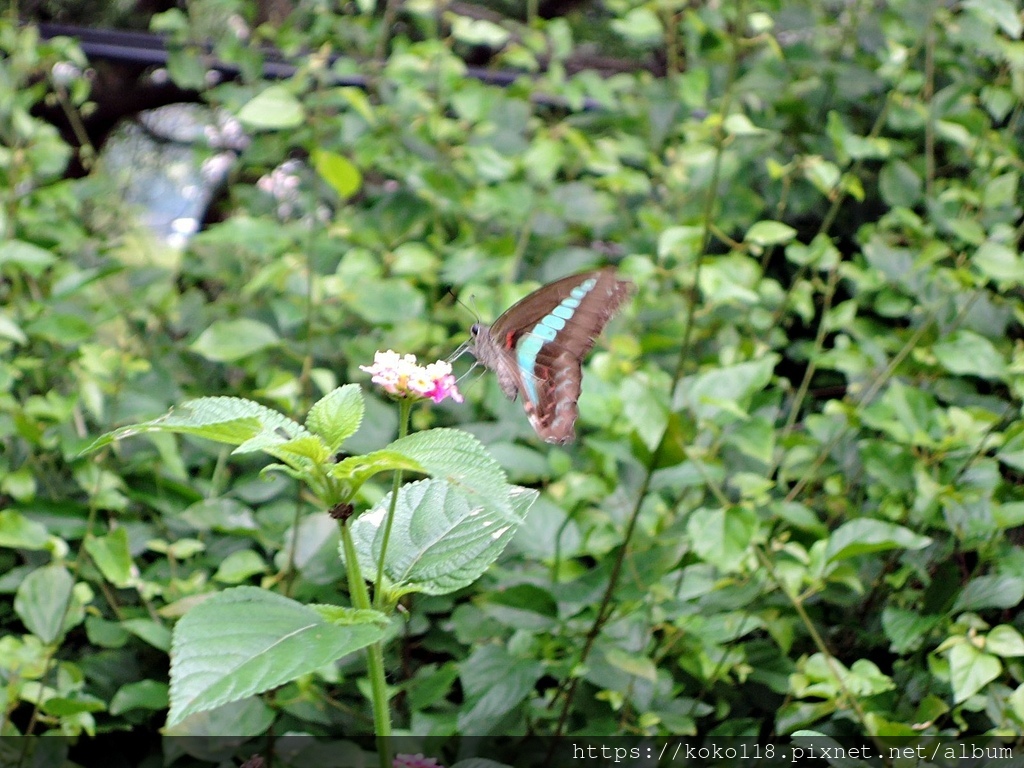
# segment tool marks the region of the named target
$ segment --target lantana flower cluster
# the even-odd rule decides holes
[[[376,351],[372,366],[360,366],[361,370],[371,374],[373,383],[381,386],[386,392],[399,397],[428,398],[439,404],[448,396],[457,403],[463,403],[463,397],[458,390],[455,378],[452,374],[451,363],[441,360],[422,366],[418,364],[415,355],[409,354],[402,356],[391,350],[384,352]]]

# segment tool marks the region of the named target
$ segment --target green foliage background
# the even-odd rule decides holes
[[[93,437],[120,424],[152,418],[191,396],[246,396],[297,416],[385,348],[444,358],[465,337],[466,313],[446,296],[450,286],[489,320],[539,282],[599,263],[615,262],[639,291],[587,364],[580,442],[567,449],[538,445],[518,405],[504,401],[492,377],[465,383],[468,404],[417,409],[413,426],[458,425],[480,437],[516,482],[544,489],[521,532],[485,578],[452,596],[412,598],[389,668],[396,724],[414,733],[542,733],[783,736],[807,727],[838,737],[995,734],[1017,739],[1024,726],[1024,555],[1017,543],[1023,519],[1021,170],[1024,57],[1019,9],[1009,0],[824,4],[813,2],[611,2],[585,16],[498,23],[460,17],[426,1],[378,10],[365,3],[340,11],[302,3],[283,26],[255,28],[247,41],[227,18],[252,16],[247,3],[198,2],[153,21],[176,42],[170,75],[241,119],[252,133],[215,222],[179,252],[155,244],[119,207],[99,177],[63,179],[71,148],[30,110],[46,101],[87,110],[86,79],[54,77],[56,61],[86,65],[71,41],[40,42],[31,29],[2,22],[0,256],[0,672],[3,733],[156,730],[166,719],[169,640],[173,623],[205,595],[235,584],[259,585],[305,602],[344,602],[335,524],[284,478],[260,479],[261,463],[205,442],[147,434],[96,458],[79,455]],[[373,731],[361,681],[364,659],[356,653],[272,692],[185,721],[177,732],[251,735],[273,730],[353,737]],[[289,156],[311,161],[286,218],[254,183]],[[575,53],[597,44],[668,72],[570,73]],[[368,390],[367,417],[347,452],[380,449],[395,433],[395,410]],[[495,65],[525,72],[505,89],[469,78],[460,55],[481,43],[496,47]],[[206,88],[197,42],[213,34],[215,55],[240,67],[240,80]],[[272,43],[299,63],[295,76],[276,84],[259,78],[261,42]],[[368,75],[368,90],[334,84],[352,72]],[[363,508],[382,498],[385,483],[363,486]]]

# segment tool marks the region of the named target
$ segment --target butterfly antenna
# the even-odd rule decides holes
[[[446,290],[456,303],[464,307],[473,317],[475,322],[480,322],[480,317],[475,307],[475,296],[471,296],[471,299],[474,303],[474,307],[469,306],[458,297],[450,287]]]

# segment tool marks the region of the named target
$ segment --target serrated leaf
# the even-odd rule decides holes
[[[272,85],[261,92],[243,106],[238,113],[238,118],[246,127],[256,130],[280,130],[300,127],[305,119],[305,111],[301,102],[284,85]]]
[[[908,529],[895,524],[873,519],[857,519],[846,522],[837,528],[829,538],[826,553],[827,559],[832,562],[847,559],[869,553],[895,549],[922,549],[931,543],[932,539],[926,536],[919,535]]]
[[[278,444],[269,449],[263,449],[284,461],[289,457],[296,457],[309,460],[314,463],[323,463],[332,457],[333,453],[322,439],[317,435],[308,434]],[[234,453],[240,453],[245,446],[240,446]]]
[[[356,490],[371,477],[378,473],[400,469],[415,472],[425,473],[425,469],[417,462],[395,451],[384,449],[363,455],[349,457],[336,464],[330,471],[331,475],[348,485],[350,494],[354,494]]]
[[[413,434],[390,443],[385,449],[399,453],[418,463],[431,476],[445,479],[461,490],[472,492],[497,505],[505,514],[512,511],[508,498],[507,478],[504,471],[476,438],[464,431],[452,429],[434,429]]]
[[[251,450],[260,450],[308,434],[302,426],[278,412],[246,399],[229,397],[208,397],[187,401],[158,419],[124,427],[101,436],[82,452],[87,453],[111,442],[146,432],[168,432],[189,434],[218,442],[241,446],[249,443]],[[260,433],[266,433],[260,443],[251,443]],[[235,452],[245,452],[250,449],[238,448]]]
[[[216,321],[200,334],[200,336],[188,347],[194,352],[210,360],[217,362],[234,362],[270,347],[276,346],[280,341],[278,334],[264,323],[248,318],[241,318],[233,320]]]
[[[396,590],[402,592],[416,591],[436,595],[449,593],[473,583],[501,553],[514,535],[538,495],[537,491],[511,486],[504,487],[510,514],[503,513],[497,504],[486,504],[475,494],[467,494],[445,480],[429,479],[407,484],[400,489],[385,560],[385,575]],[[383,541],[383,533],[391,498],[390,493],[371,510],[363,514],[352,524],[351,531],[360,566],[364,574],[375,574]]]
[[[307,417],[306,425],[309,430],[323,438],[332,453],[337,451],[344,441],[358,430],[364,414],[365,404],[361,388],[356,384],[347,384],[330,392],[313,405]]]
[[[169,726],[179,723],[190,714],[207,710],[274,688],[381,639],[385,630],[377,625],[337,626],[325,620],[316,610],[278,594],[251,587],[238,587],[213,596],[186,613],[175,627],[171,653],[171,675]]]
[[[371,609],[357,609],[349,607],[324,604],[313,604],[308,606],[319,613],[324,620],[339,626],[350,626],[366,624],[372,624],[386,628],[391,622],[387,615],[379,611]]]

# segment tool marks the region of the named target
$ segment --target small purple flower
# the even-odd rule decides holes
[[[438,404],[448,397],[458,403],[463,402],[463,398],[457,387],[456,379],[452,374],[450,362],[439,361],[423,366],[417,364],[416,356],[409,354],[402,356],[391,350],[385,352],[377,351],[372,366],[360,366],[360,369],[371,374],[373,383],[380,385],[387,393],[400,397],[409,397],[417,399],[430,399]]]
[[[393,760],[393,768],[444,768],[433,758],[427,758],[421,752],[415,755],[403,754],[397,754]]]

